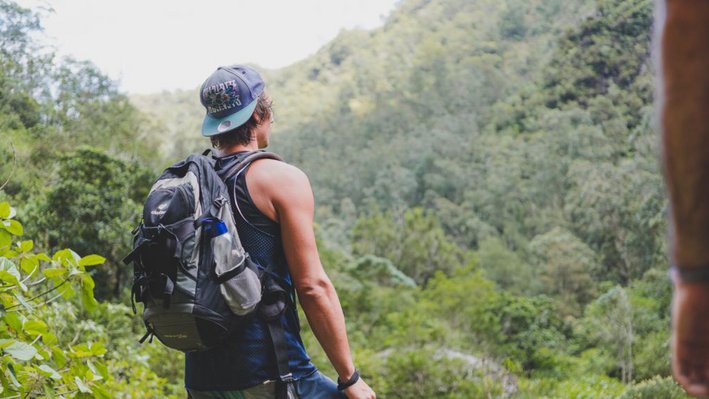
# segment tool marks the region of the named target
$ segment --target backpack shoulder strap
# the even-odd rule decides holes
[[[281,157],[273,153],[264,151],[256,151],[251,153],[244,158],[233,166],[219,175],[223,181],[226,181],[251,163],[257,160],[262,159],[273,159],[279,161],[284,161]]]

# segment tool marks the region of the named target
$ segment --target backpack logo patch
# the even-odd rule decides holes
[[[151,211],[151,215],[157,216],[161,216],[165,214],[169,205],[168,201],[159,205],[156,210]]]
[[[180,339],[184,339],[189,338],[189,336],[185,334],[181,334],[180,333],[176,334],[164,334],[163,336],[166,338]]]

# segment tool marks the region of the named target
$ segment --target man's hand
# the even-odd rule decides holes
[[[360,378],[356,383],[349,387],[342,392],[347,396],[348,399],[375,399],[376,395],[372,389],[368,386],[364,380],[360,376]]]
[[[705,283],[685,283],[677,282],[675,286],[672,309],[673,321],[672,347],[673,351],[672,366],[676,380],[683,386],[690,395],[704,397],[709,395],[709,338],[709,318],[706,317],[705,310],[709,308],[709,286]]]

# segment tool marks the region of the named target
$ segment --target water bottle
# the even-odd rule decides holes
[[[237,251],[234,247],[231,234],[230,234],[226,225],[222,220],[214,219],[211,223],[207,225],[206,233],[211,240],[211,245],[213,252],[215,262],[217,266],[217,270],[228,270],[241,260],[238,255]]]
[[[234,314],[245,315],[255,310],[261,298],[261,285],[259,277],[252,268],[246,267],[249,261],[248,256],[243,251],[239,251],[233,237],[224,221],[215,218],[206,225],[205,232],[210,239],[215,263],[215,273],[223,299]]]

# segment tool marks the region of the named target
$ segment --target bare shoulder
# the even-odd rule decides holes
[[[272,159],[262,159],[254,161],[250,169],[250,174],[255,177],[261,182],[266,182],[270,184],[287,184],[291,182],[299,183],[308,182],[307,175],[300,169],[290,164]]]
[[[249,186],[254,186],[257,190],[266,194],[276,202],[279,198],[287,197],[292,199],[303,196],[312,196],[312,192],[309,180],[307,176],[303,171],[296,167],[287,163],[271,159],[261,159],[254,162],[249,170],[248,179]]]

